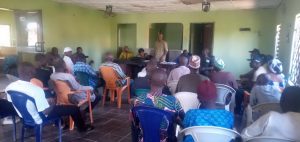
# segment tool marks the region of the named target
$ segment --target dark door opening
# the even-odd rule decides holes
[[[214,23],[191,23],[190,28],[190,41],[189,48],[191,53],[197,55],[201,55],[203,49],[208,48],[211,53],[213,52],[213,39]]]

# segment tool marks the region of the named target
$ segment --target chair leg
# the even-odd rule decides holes
[[[110,101],[111,103],[114,102],[115,96],[115,90],[110,90]]]
[[[117,103],[118,108],[121,108],[122,98],[122,94],[120,93],[123,93],[119,90],[117,90],[117,100],[118,98]]]
[[[58,135],[59,137],[58,138],[59,142],[62,142],[62,134],[61,123],[61,119],[59,119],[58,121],[57,119],[58,127]]]
[[[35,128],[36,142],[41,142],[42,140],[42,125],[36,125]]]
[[[13,126],[13,141],[15,142],[16,140],[16,120],[15,116],[12,116]]]
[[[106,100],[106,96],[107,90],[104,86],[103,94],[102,97],[103,95],[102,100],[102,106],[104,106]]]
[[[23,124],[22,128],[21,132],[22,130],[21,135],[21,142],[24,142],[25,128],[24,124]]]
[[[130,92],[130,86],[128,86],[127,89],[127,97],[128,101],[127,99],[129,105],[131,103],[130,100],[131,95]]]
[[[91,125],[93,122],[93,112],[91,104],[91,101],[90,100],[88,101],[89,105],[89,113]]]
[[[71,116],[69,116],[69,130],[73,130],[74,128],[74,122]]]

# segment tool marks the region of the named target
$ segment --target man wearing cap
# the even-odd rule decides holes
[[[266,65],[263,65],[263,58],[260,56],[254,56],[250,63],[254,70],[255,70],[252,81],[255,82],[256,82],[257,78],[260,74],[268,73]]]
[[[210,75],[210,80],[215,83],[227,85],[231,87],[236,90],[238,89],[238,86],[235,78],[233,74],[232,73],[223,71],[224,67],[225,69],[225,64],[223,60],[219,58],[215,58],[214,66],[214,70],[213,71]]]
[[[72,74],[73,74],[73,68],[74,64],[71,58],[72,54],[72,49],[69,47],[65,47],[64,50],[64,55],[63,59],[67,67],[68,72]]]
[[[200,67],[201,60],[199,56],[195,55],[194,55],[190,58],[188,66],[190,70],[190,74],[185,75],[180,78],[178,82],[176,92],[190,92],[197,93],[197,88],[198,84],[205,80],[210,80],[207,77],[202,75],[198,74],[198,71]]]

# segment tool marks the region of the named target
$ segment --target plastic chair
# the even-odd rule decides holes
[[[265,137],[254,137],[256,138],[252,138],[248,140],[245,141],[247,142],[297,142],[293,140],[279,138]]]
[[[218,99],[217,97],[216,103],[221,105],[225,105],[225,109],[228,111],[233,111],[234,105],[233,105],[235,102],[235,95],[236,91],[231,87],[223,84],[217,84],[216,82],[215,86],[216,84]],[[228,101],[227,99],[228,95],[231,95],[231,98],[229,102]]]
[[[150,89],[135,89],[135,93],[137,97],[138,96],[149,93],[150,91]]]
[[[282,112],[281,108],[279,103],[265,103],[261,104],[254,106],[251,108],[251,107],[249,104],[246,110],[247,120],[247,125],[249,125],[259,118],[260,117],[266,114],[271,111]]]
[[[168,140],[171,141],[173,140],[175,135],[174,130],[174,124],[173,126],[174,120],[174,114],[157,108],[144,106],[137,106],[132,109],[133,115],[136,121],[134,122],[140,122],[143,133],[143,141],[146,142],[159,142],[160,140],[160,128],[161,124],[165,117],[169,122],[169,126],[167,131],[168,133]]]
[[[16,141],[16,116],[15,115],[11,115],[13,124],[13,141]],[[1,115],[0,113],[0,119],[4,118],[10,116],[8,115]],[[0,107],[0,109],[1,109],[1,108]]]
[[[209,126],[195,126],[191,127],[184,129],[180,132],[179,141],[182,140],[183,136],[191,135],[193,137],[194,141],[195,142],[229,142],[236,139],[238,137],[240,137],[240,135],[238,132],[228,129],[219,127]]]
[[[129,105],[130,103],[130,79],[128,76],[126,79],[126,83],[123,87],[119,87],[116,85],[116,81],[119,80],[119,79],[115,71],[112,67],[101,67],[100,70],[101,73],[103,78],[105,81],[105,86],[102,101],[102,105],[103,107],[105,103],[107,90],[109,90],[110,96],[110,101],[113,102],[114,102],[115,94],[116,91],[117,98],[117,102],[118,108],[121,108],[121,104],[123,91],[127,88],[127,97]]]
[[[57,105],[75,105],[70,102],[69,101],[69,96],[77,93],[81,93],[84,91],[79,90],[75,91],[71,91],[71,88],[70,88],[68,83],[64,81],[56,80],[54,82],[54,90],[57,96]],[[87,95],[86,100],[84,100],[78,103],[77,106],[79,107],[87,103],[88,104],[89,112],[90,122],[93,123],[93,114],[90,97],[91,96],[91,92],[92,91],[88,90],[86,92]],[[69,116],[70,130],[73,130],[74,128],[74,122],[72,118],[70,117]]]
[[[35,102],[33,98],[25,94],[15,91],[7,91],[8,95],[11,97],[12,103],[14,107],[18,113],[20,117],[22,117],[23,126],[22,127],[21,141],[23,142],[24,138],[25,128],[34,128],[35,130],[36,142],[41,142],[42,140],[42,127],[45,125],[54,123],[58,125],[59,138],[59,142],[63,141],[62,140],[61,133],[61,120],[58,116],[58,118],[50,119],[46,118],[43,114],[38,112],[36,106]],[[28,111],[27,108],[30,108],[31,112]]]
[[[199,99],[198,101],[197,95],[196,93],[188,92],[179,92],[174,95],[180,103],[183,108],[184,112],[186,112],[191,109],[195,109],[199,108],[200,104]]]
[[[74,74],[76,78],[76,79],[80,84],[85,86],[89,86],[89,75],[87,73],[83,72],[74,72]]]

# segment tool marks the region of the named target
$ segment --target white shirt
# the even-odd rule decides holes
[[[147,74],[146,67],[142,69],[143,70],[139,72],[137,76],[140,77],[146,77]]]
[[[6,92],[11,91],[15,91],[23,93],[33,98],[35,101],[37,111],[40,112],[41,112],[50,107],[45,96],[44,90],[43,89],[32,84],[32,83],[20,80],[13,82],[6,87],[5,91],[8,95],[7,96],[7,100],[10,102],[12,102],[10,95]],[[31,112],[31,114],[36,123],[40,124],[42,121],[38,113],[34,114],[31,110],[36,108],[32,108],[29,107],[27,108],[28,112]],[[22,115],[17,111],[20,117],[22,117]]]
[[[250,102],[251,106],[252,106],[264,103],[278,103],[280,100],[281,94],[277,88],[271,85],[256,85],[252,88],[250,98]]]
[[[74,64],[70,57],[66,56],[65,55],[63,59],[66,65],[68,70],[69,70],[71,74],[73,74],[73,70]]]
[[[300,141],[300,135],[298,129],[299,131],[300,125],[300,113],[291,112],[285,113],[280,113],[272,111],[268,113],[259,118],[259,119],[249,126],[243,130],[242,134],[243,138],[248,139],[255,137],[264,136],[269,137],[280,138],[289,139],[297,141]]]
[[[253,80],[252,81],[256,82],[258,76],[262,74],[268,73],[267,68],[266,70],[266,65],[262,65],[264,66],[260,66],[254,73]]]
[[[171,71],[168,77],[167,83],[169,84],[170,83],[174,81],[176,81],[177,81],[177,83],[181,76],[182,76],[190,73],[190,69],[188,67],[184,66],[180,66],[176,68]]]

